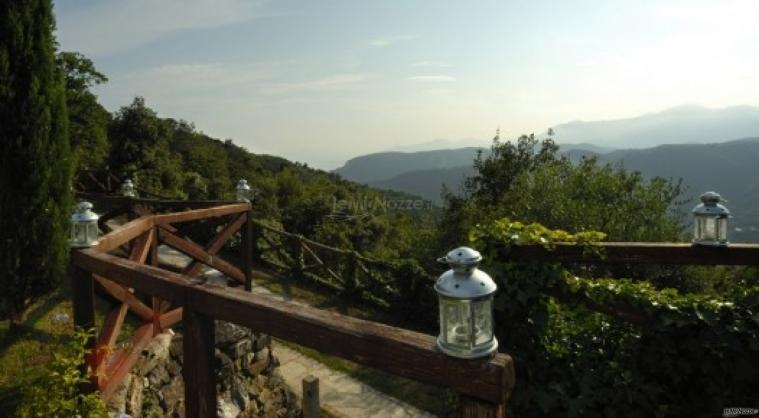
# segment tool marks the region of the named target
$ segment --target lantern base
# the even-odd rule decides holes
[[[726,247],[729,245],[729,241],[702,241],[692,240],[692,245],[706,246],[715,247]]]
[[[488,356],[497,350],[498,346],[498,341],[494,336],[490,344],[477,347],[473,349],[463,349],[449,346],[442,342],[440,335],[437,339],[437,346],[442,352],[450,356],[465,359],[473,359]]]
[[[76,244],[69,242],[69,248],[74,249],[81,249],[90,248],[98,245],[100,241],[96,241],[90,244]]]

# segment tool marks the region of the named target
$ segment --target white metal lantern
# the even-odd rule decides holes
[[[98,233],[98,223],[99,216],[92,211],[93,206],[90,202],[82,201],[77,204],[75,211],[71,218],[70,237],[70,247],[77,248],[89,247],[97,245]]]
[[[127,197],[136,197],[135,188],[133,183],[129,178],[122,183],[121,188],[121,192],[122,196]]]
[[[434,287],[438,295],[440,320],[440,333],[437,340],[437,345],[444,353],[456,357],[468,359],[486,356],[497,349],[498,343],[493,332],[493,297],[498,287],[488,274],[477,268],[482,258],[479,252],[467,247],[461,247],[451,251],[437,261],[448,264],[451,268],[439,277]]]
[[[693,209],[694,221],[694,236],[693,243],[698,245],[721,246],[725,246],[729,244],[727,238],[729,211],[724,205],[720,204],[722,200],[721,196],[715,192],[710,192],[703,193],[700,197],[702,202]]]
[[[237,200],[243,202],[249,202],[251,198],[251,189],[246,180],[244,179],[240,179],[237,184],[236,188],[236,192]]]

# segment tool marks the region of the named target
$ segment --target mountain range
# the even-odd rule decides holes
[[[554,127],[555,137],[562,142],[567,138],[575,144],[561,144],[560,150],[574,160],[587,156],[597,156],[600,163],[622,164],[627,169],[641,172],[646,177],[681,178],[686,187],[685,196],[688,200],[684,209],[696,204],[699,193],[709,190],[719,191],[726,199],[733,215],[731,238],[736,241],[759,240],[759,135],[759,109],[745,106],[716,110],[694,107],[679,107],[662,112],[625,120],[593,122],[575,122]],[[389,152],[364,155],[350,160],[335,172],[345,178],[378,188],[408,192],[442,205],[441,194],[443,186],[455,193],[462,193],[464,180],[474,173],[472,163],[478,152],[489,153],[487,148],[468,147],[464,148],[414,152]],[[729,139],[717,132],[717,126],[723,126],[728,134],[753,132],[744,138],[717,143],[718,138]],[[671,144],[635,149],[628,144],[650,144],[671,139]],[[628,148],[612,150],[608,147],[627,144]],[[593,141],[604,138],[599,147]],[[711,137],[712,143],[702,143]]]

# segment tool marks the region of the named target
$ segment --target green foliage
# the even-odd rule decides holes
[[[171,152],[169,139],[172,127],[165,121],[158,118],[156,112],[146,106],[144,100],[139,97],[134,99],[131,105],[123,107],[117,112],[109,127],[109,136],[112,148],[110,156],[110,165],[112,170],[132,178],[136,185],[149,193],[160,194],[171,197],[185,197],[181,187],[183,182],[181,166],[181,160]]]
[[[578,277],[559,265],[539,261],[509,262],[499,260],[499,255],[511,246],[540,243],[550,249],[554,240],[576,242],[593,251],[593,243],[603,238],[603,234],[592,232],[573,234],[503,219],[476,228],[471,235],[473,242],[491,260],[487,270],[498,280],[499,290],[495,302],[497,333],[502,350],[514,356],[519,382],[510,403],[516,416],[622,416],[626,417],[717,416],[726,405],[752,404],[756,401],[754,388],[759,386],[758,369],[755,360],[759,354],[759,317],[755,312],[759,299],[759,286],[736,289],[727,298],[709,294],[682,293],[674,289],[658,289],[648,282],[619,279]]]
[[[578,230],[602,230],[614,241],[657,241],[678,240],[682,234],[681,218],[674,208],[679,207],[681,191],[680,183],[658,178],[646,180],[638,173],[607,165],[599,165],[596,159],[584,159],[576,164],[558,153],[558,148],[551,138],[541,141],[532,135],[520,137],[512,143],[495,138],[489,156],[483,157],[481,153],[474,163],[476,174],[466,182],[467,198],[448,197],[447,221],[442,224],[441,234],[449,240],[456,238],[462,241],[473,223],[505,217],[540,223],[548,227]]]
[[[51,289],[64,274],[68,255],[67,230],[71,199],[70,192],[72,172],[72,165],[67,134],[67,116],[63,78],[54,61],[54,23],[51,0],[31,0],[24,2],[5,2],[0,8],[0,255],[0,315],[18,315],[30,299]]]
[[[73,52],[60,52],[57,56],[57,65],[65,75],[66,89],[66,100],[69,118],[69,130],[68,134],[72,150],[76,160],[76,170],[85,169],[101,169],[107,161],[109,153],[109,142],[107,136],[107,130],[111,117],[104,107],[97,101],[97,97],[91,92],[90,88],[108,81],[107,77],[96,70],[93,62],[79,53]]]
[[[80,367],[85,357],[85,344],[90,335],[83,331],[77,331],[66,346],[60,351],[53,353],[53,359],[43,367],[42,373],[36,378],[24,382],[22,389],[23,398],[16,411],[18,417],[22,418],[43,417],[58,417],[62,418],[77,417],[107,417],[105,406],[98,393],[81,394],[81,386],[89,384],[89,378],[81,373]]]

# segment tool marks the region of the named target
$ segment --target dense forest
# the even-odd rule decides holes
[[[680,183],[660,178],[647,179],[635,173],[588,158],[575,162],[560,153],[552,138],[540,141],[530,134],[508,141],[495,136],[489,153],[472,160],[474,174],[466,182],[464,195],[444,194],[444,207],[406,209],[354,203],[369,201],[407,200],[415,197],[369,188],[279,157],[253,154],[232,141],[211,138],[187,121],[160,117],[140,96],[111,114],[98,101],[92,88],[108,80],[89,59],[78,53],[58,52],[55,66],[65,78],[67,125],[73,171],[108,170],[122,178],[131,178],[144,195],[183,199],[233,199],[235,182],[244,177],[257,192],[255,206],[258,219],[320,242],[386,261],[415,260],[411,274],[434,276],[442,270],[434,260],[452,248],[471,242],[487,255],[484,268],[492,272],[502,290],[496,299],[497,332],[503,350],[514,355],[519,383],[509,404],[515,416],[713,416],[724,407],[755,405],[757,337],[759,282],[753,270],[644,267],[588,268],[502,261],[497,256],[502,248],[523,243],[571,240],[660,241],[685,239],[683,214],[677,211],[682,194]],[[423,298],[390,304],[390,310],[433,313],[407,318],[410,326],[436,333],[434,300]],[[608,303],[636,307],[646,321],[634,323],[587,308]],[[45,272],[43,285],[34,285],[38,296],[56,285],[62,274]],[[3,295],[4,314],[20,308]],[[557,289],[567,300],[544,294],[546,288]]]

